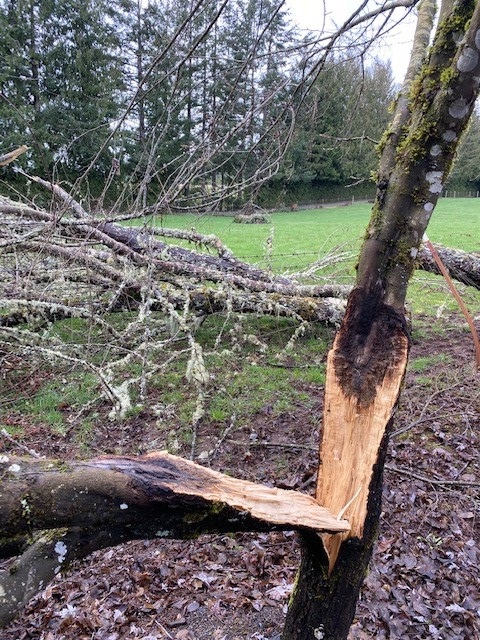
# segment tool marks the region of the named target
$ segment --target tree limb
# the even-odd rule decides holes
[[[341,532],[349,529],[349,524],[322,507],[309,495],[264,486],[226,476],[181,458],[164,453],[153,453],[145,456],[131,457],[102,457],[85,462],[60,463],[49,460],[32,460],[2,456],[0,463],[2,482],[0,497],[0,535],[6,537],[36,530],[64,527],[79,527],[92,530],[109,526],[131,531],[132,537],[183,537],[211,530],[232,531],[239,530],[306,529],[320,531]]]
[[[0,492],[0,532],[4,552],[26,543],[22,534],[35,534],[34,543],[5,571],[0,573],[0,628],[8,623],[23,606],[63,568],[73,559],[83,557],[95,550],[134,539],[163,538],[187,538],[208,532],[295,530],[342,532],[349,530],[349,523],[320,506],[313,497],[297,492],[269,487],[230,477],[166,453],[155,453],[137,457],[103,457],[85,462],[63,462],[0,456],[0,476],[2,480]]]

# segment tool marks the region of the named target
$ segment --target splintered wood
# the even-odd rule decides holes
[[[354,394],[344,392],[334,365],[334,359],[336,355],[337,339],[328,357],[321,456],[317,489],[317,501],[350,522],[350,531],[340,535],[324,536],[324,544],[329,556],[330,572],[335,564],[341,543],[344,539],[352,537],[362,538],[367,511],[370,485],[375,464],[378,460],[385,431],[398,398],[408,356],[408,340],[406,336],[399,336],[396,357],[377,386],[375,396],[367,405]]]
[[[0,461],[0,475],[3,475],[0,493],[0,534],[6,536],[26,530],[76,526],[89,527],[125,527],[127,534],[133,521],[138,529],[142,517],[149,521],[170,522],[171,537],[183,537],[193,533],[187,522],[197,523],[197,529],[201,528],[201,521],[208,521],[207,531],[218,527],[221,531],[285,529],[300,529],[334,533],[348,531],[350,524],[319,504],[313,497],[294,491],[283,490],[230,477],[181,458],[161,452],[142,456],[122,456],[102,457],[85,462],[72,462],[63,466],[56,461],[3,457]],[[30,508],[29,517],[25,518],[19,506],[27,495]]]
[[[344,532],[349,530],[349,523],[319,504],[314,498],[303,493],[271,487],[235,478],[201,466],[185,459],[162,452],[149,454],[140,461],[151,465],[152,473],[150,482],[172,491],[180,502],[183,497],[196,497],[218,505],[227,505],[240,513],[247,513],[253,518],[284,527],[312,529],[317,531]],[[120,459],[112,458],[109,462],[118,471]],[[167,475],[159,469],[169,470]],[[130,461],[135,465],[135,458]]]

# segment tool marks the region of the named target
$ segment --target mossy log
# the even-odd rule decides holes
[[[451,278],[480,290],[480,254],[476,253],[470,253],[456,249],[445,247],[441,245],[435,244],[435,248],[443,263],[450,273]],[[440,271],[431,253],[427,247],[422,246],[417,257],[420,269],[440,275]]]

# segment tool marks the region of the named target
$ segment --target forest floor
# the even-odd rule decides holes
[[[396,414],[385,478],[383,511],[378,541],[351,631],[351,639],[412,639],[471,640],[480,637],[480,403],[479,374],[474,370],[472,340],[462,321],[450,317],[441,331],[425,322],[414,341],[400,408]],[[299,541],[293,532],[266,534],[214,535],[191,541],[139,541],[99,552],[74,566],[68,574],[58,578],[33,600],[21,616],[0,632],[0,640],[278,640],[299,560]],[[206,421],[197,433],[196,458],[201,464],[203,451],[215,451],[207,460],[213,468],[258,482],[309,492],[314,492],[323,385],[299,381],[303,391],[312,401],[288,408],[284,413],[272,412],[268,396],[262,408],[233,428],[219,444],[217,432]],[[46,426],[11,413],[10,425],[23,421],[21,443],[46,456],[65,457],[84,456],[71,433],[55,434]],[[117,428],[112,423],[97,432],[99,451],[116,451],[116,444],[127,437],[131,452],[140,450],[158,418],[146,411]],[[176,453],[189,457],[190,448],[184,443]],[[11,442],[3,443],[5,450],[15,449]]]

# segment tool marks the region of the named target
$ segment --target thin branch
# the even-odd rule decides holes
[[[429,477],[418,474],[409,470],[402,469],[386,463],[385,468],[393,472],[413,478],[432,485],[441,486],[473,487],[476,488],[480,487],[480,483],[476,482],[471,482],[455,480],[451,480],[441,479],[439,480]]]
[[[17,448],[35,458],[40,459],[43,457],[34,450],[24,445],[20,442],[12,437],[6,430],[5,428],[0,429],[0,434],[7,440]]]
[[[425,232],[423,240],[431,253],[439,269],[444,277],[453,296],[457,302],[465,318],[470,329],[475,349],[477,370],[480,370],[480,339],[475,325],[473,319],[452,280],[448,271],[442,261],[434,246],[429,239]]]

